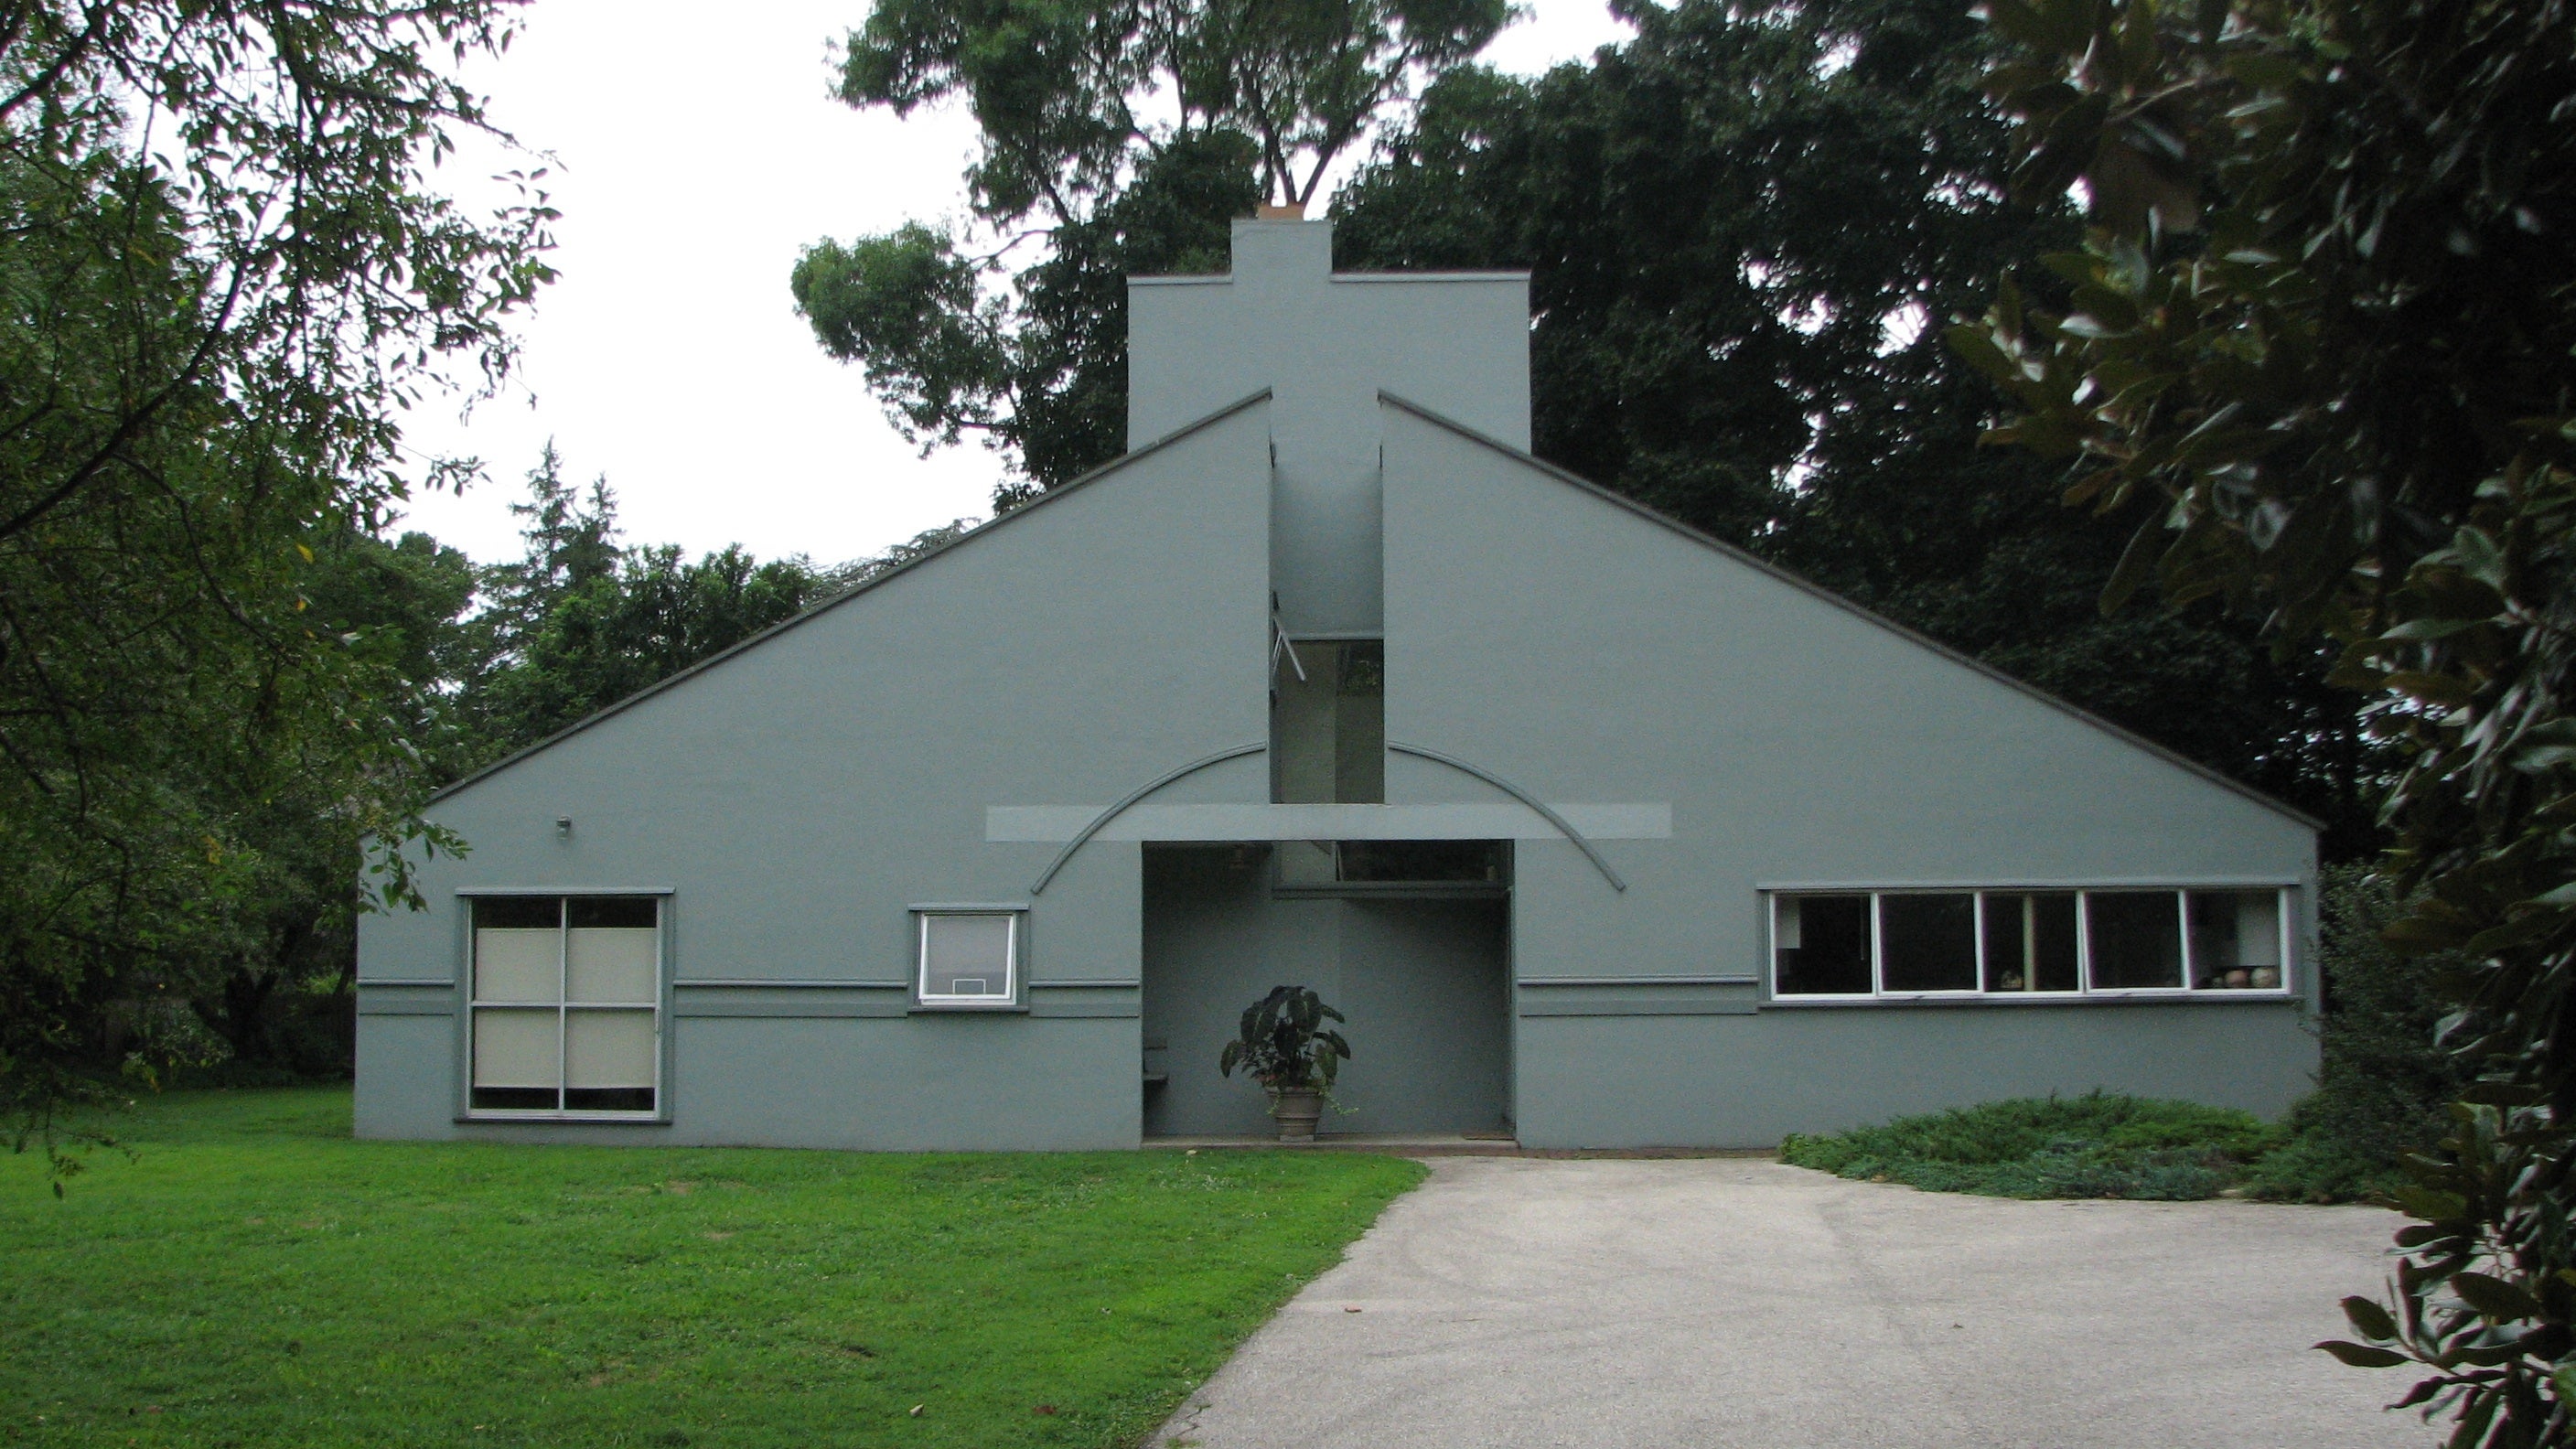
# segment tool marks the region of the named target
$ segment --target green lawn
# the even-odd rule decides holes
[[[1370,1155],[1263,1152],[1045,1155],[874,1155],[819,1152],[368,1143],[349,1140],[345,1090],[198,1093],[149,1101],[121,1127],[140,1157],[100,1153],[57,1202],[34,1153],[0,1158],[0,1443],[98,1445],[286,1445],[1115,1446],[1138,1441],[1250,1331],[1423,1175],[1418,1163]]]

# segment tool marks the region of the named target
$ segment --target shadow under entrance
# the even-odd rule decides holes
[[[1267,1133],[1271,1126],[1259,1084],[1219,1075],[1217,1062],[1246,1008],[1278,985],[1307,985],[1349,1019],[1342,1029],[1352,1048],[1322,1130],[1347,1133],[1488,1133],[1507,1125],[1510,1097],[1508,846],[1498,842],[1288,843],[1283,845],[1147,846],[1143,853],[1143,1031],[1147,1077],[1143,1131],[1149,1136]],[[1387,873],[1446,878],[1388,880]]]

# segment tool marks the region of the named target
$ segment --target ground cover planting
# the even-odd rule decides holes
[[[37,1445],[380,1446],[1116,1446],[1139,1440],[1253,1328],[1423,1174],[1418,1163],[1372,1155],[1289,1152],[925,1155],[352,1142],[346,1089],[185,1094],[147,1101],[118,1126],[137,1155],[98,1154],[57,1201],[33,1152],[0,1161],[0,1442]]]
[[[2096,1092],[2078,1097],[2021,1098],[1909,1117],[1829,1135],[1792,1135],[1780,1146],[1781,1161],[1855,1179],[1899,1182],[1929,1190],[2024,1198],[2201,1199],[2261,1182],[2260,1164],[2289,1140],[2285,1130],[2233,1109]]]

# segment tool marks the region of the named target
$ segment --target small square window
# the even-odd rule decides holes
[[[2086,929],[2092,991],[2178,988],[2184,985],[2179,897],[2175,891],[2106,890],[2086,892]]]
[[[2252,891],[2193,891],[2188,893],[2189,939],[2194,986],[2204,990],[2280,990],[2285,984],[2280,891],[2276,889]]]
[[[971,912],[921,911],[917,986],[919,1002],[929,1006],[1009,1006],[1018,1000],[1018,912]]]
[[[1872,897],[1866,894],[1843,895],[1782,895],[1774,898],[1774,994],[1781,996],[1832,995],[1869,995],[1872,990]]]
[[[1973,991],[1977,989],[1978,951],[1974,895],[1963,893],[1886,893],[1879,896],[1882,990],[1894,993]]]

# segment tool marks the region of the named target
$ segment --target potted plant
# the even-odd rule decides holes
[[[1335,1080],[1339,1062],[1350,1058],[1350,1048],[1340,1033],[1325,1026],[1324,1021],[1342,1022],[1346,1019],[1306,987],[1282,985],[1243,1013],[1238,1039],[1225,1045],[1220,1061],[1220,1072],[1228,1077],[1239,1064],[1269,1092],[1281,1142],[1313,1143],[1324,1102]]]

